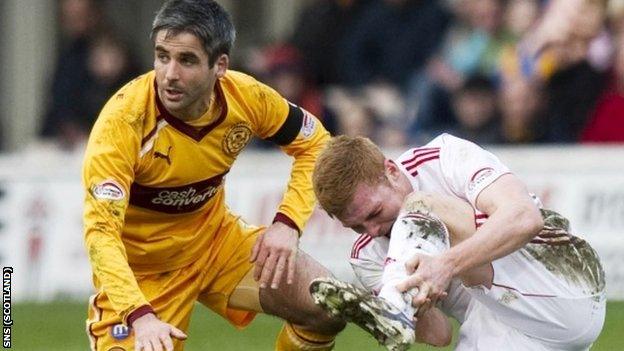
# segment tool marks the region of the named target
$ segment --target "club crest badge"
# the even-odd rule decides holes
[[[495,174],[495,170],[494,169],[490,167],[486,167],[481,169],[476,172],[473,175],[468,186],[468,190],[471,191],[475,190],[480,184],[494,174]]]
[[[224,137],[222,141],[222,148],[223,152],[230,156],[235,156],[247,145],[251,138],[252,133],[250,126],[244,123],[238,123],[233,126],[226,132]]]
[[[116,324],[111,327],[111,335],[117,340],[122,340],[127,338],[130,334],[130,328],[127,326],[123,324]]]

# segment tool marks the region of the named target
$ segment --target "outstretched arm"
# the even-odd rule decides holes
[[[493,182],[480,193],[476,201],[477,208],[489,216],[488,220],[470,236],[440,255],[431,257],[422,255],[415,255],[406,262],[406,267],[411,276],[397,287],[403,292],[415,287],[419,287],[419,292],[413,302],[415,306],[420,306],[429,298],[434,303],[443,296],[452,278],[469,276],[473,278],[471,284],[482,284],[488,287],[491,282],[491,274],[483,274],[483,267],[489,265],[492,261],[518,250],[531,240],[543,228],[543,221],[539,211],[523,183],[511,174],[504,174]]]
[[[467,240],[451,248],[444,256],[452,268],[453,274],[455,276],[481,265],[486,264],[520,249],[539,233],[543,226],[543,220],[539,211],[529,194],[524,184],[515,176],[510,173],[502,176],[481,192],[476,201],[477,208],[489,216],[488,220]]]
[[[289,183],[272,225],[260,235],[253,248],[250,261],[255,263],[254,278],[258,280],[261,288],[269,287],[277,289],[284,276],[288,285],[294,281],[295,263],[298,246],[298,238],[316,203],[312,187],[312,173],[317,156],[329,138],[329,134],[316,117],[298,106],[289,103],[272,89],[258,82],[254,87],[259,103],[257,115],[264,117],[253,120],[255,130],[258,135],[279,145],[284,152],[294,158]]]
[[[416,255],[406,262],[406,267],[412,275],[398,287],[403,291],[415,287],[420,288],[414,302],[417,306],[430,299],[433,304],[442,297],[453,277],[458,277],[489,264],[494,260],[520,249],[536,235],[542,227],[543,223],[539,210],[522,182],[494,155],[469,141],[445,134],[438,140],[442,145],[438,172],[441,179],[449,188],[454,195],[455,200],[463,202],[472,209],[471,222],[475,224],[479,218],[487,220],[475,232],[440,255],[433,257]],[[478,284],[489,284],[491,279],[478,281]]]
[[[121,237],[125,213],[128,206],[129,198],[128,190],[133,179],[134,167],[139,150],[140,137],[130,124],[107,115],[105,110],[93,129],[86,151],[83,169],[83,182],[86,191],[84,211],[85,243],[89,260],[99,288],[105,293],[123,323],[133,328],[135,339],[135,350],[152,350],[152,345],[164,346],[167,351],[173,350],[172,338],[185,339],[186,335],[175,327],[158,319],[153,309],[141,290],[129,264],[125,247]]]

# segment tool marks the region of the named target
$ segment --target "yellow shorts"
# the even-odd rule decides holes
[[[198,301],[230,321],[236,327],[241,328],[249,324],[260,310],[259,303],[258,288],[250,277],[253,264],[249,262],[250,254],[257,237],[264,228],[248,225],[235,217],[225,218],[221,231],[215,237],[215,250],[209,250],[199,259],[188,266],[170,272],[135,276],[140,288],[160,319],[184,331],[187,330],[194,304]],[[134,338],[130,330],[122,324],[106,294],[102,292],[90,297],[87,325],[87,332],[89,336],[92,350],[103,351],[121,351],[134,349]],[[248,310],[234,309],[229,301],[236,288],[236,306],[247,306]],[[183,349],[183,342],[174,340],[175,350]],[[248,304],[240,302],[241,298],[256,299]]]

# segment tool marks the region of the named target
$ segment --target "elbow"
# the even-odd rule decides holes
[[[526,230],[527,236],[531,239],[538,235],[544,226],[544,221],[540,211],[534,204],[528,204],[522,211],[522,219],[523,226]]]

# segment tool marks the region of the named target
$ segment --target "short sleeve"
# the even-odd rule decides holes
[[[510,171],[496,156],[473,143],[466,140],[455,137],[451,135],[445,134],[442,139],[442,145],[440,153],[440,163],[445,180],[454,193],[470,202],[470,204],[475,208],[477,198],[481,191],[491,184],[504,174],[510,173]]]

